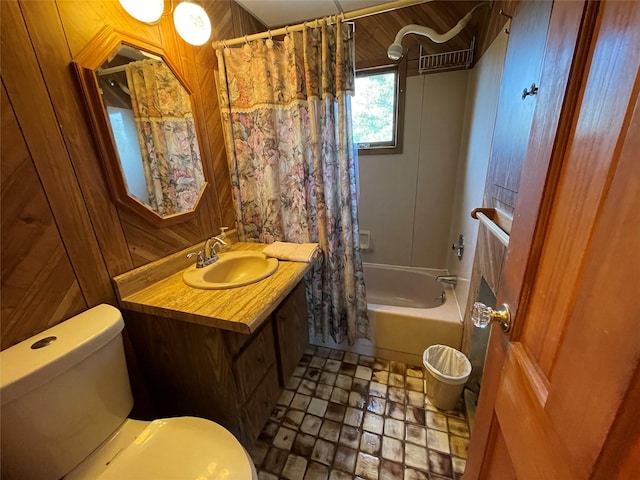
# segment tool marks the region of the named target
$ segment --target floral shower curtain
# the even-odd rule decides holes
[[[149,198],[150,207],[161,216],[187,211],[193,208],[204,182],[201,160],[189,95],[173,73],[163,61],[148,59],[129,63],[125,69],[142,157],[142,161]]]
[[[300,243],[319,242],[324,258],[306,279],[311,335],[321,334],[325,341],[329,335],[338,342],[348,339],[349,343],[368,335],[365,292],[358,235],[356,186],[357,182],[357,151],[352,140],[350,103],[355,77],[353,30],[352,25],[339,23],[287,34],[283,41],[264,40],[247,43],[239,48],[218,49],[220,105],[225,132],[234,203],[240,236],[247,241],[270,243],[277,240]]]

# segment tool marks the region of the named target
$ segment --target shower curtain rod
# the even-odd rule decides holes
[[[212,42],[213,48],[235,45],[251,41],[289,33],[295,31],[301,31],[307,26],[316,27],[323,23],[334,24],[339,20],[344,21],[352,20],[395,10],[401,8],[429,2],[434,0],[397,0],[388,3],[356,10],[349,12],[345,12],[301,23],[296,25],[288,26],[255,34],[247,35],[227,40],[223,40]]]
[[[116,73],[125,71],[127,67],[126,63],[125,65],[123,65],[112,67],[107,68],[99,70],[96,73],[99,75],[107,75],[112,73]]]

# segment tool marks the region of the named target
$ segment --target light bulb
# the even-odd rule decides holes
[[[126,12],[136,19],[142,22],[152,24],[157,22],[161,17],[164,10],[164,0],[119,0],[119,2]]]
[[[179,35],[188,43],[192,45],[203,45],[209,38],[211,34],[211,22],[206,12],[200,5],[189,2],[182,2],[174,9],[174,25]]]

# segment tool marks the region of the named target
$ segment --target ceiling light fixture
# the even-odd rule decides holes
[[[174,24],[178,33],[187,43],[197,46],[202,45],[209,40],[211,33],[211,22],[206,12],[203,7],[195,3],[186,1],[178,4],[174,11]]]
[[[119,2],[127,13],[136,19],[144,23],[153,24],[158,22],[162,15],[164,10],[164,0],[119,0]]]
[[[183,1],[173,9],[173,17],[175,29],[182,39],[191,45],[199,46],[204,44],[210,39],[212,28],[210,20],[204,8],[198,4],[190,1]],[[164,0],[119,0],[119,2],[126,12],[134,18],[142,22],[149,24],[154,24],[158,22],[164,13]]]

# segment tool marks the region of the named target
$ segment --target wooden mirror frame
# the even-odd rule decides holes
[[[135,213],[156,226],[168,226],[186,221],[194,217],[197,209],[208,186],[206,163],[200,146],[203,138],[200,131],[193,102],[193,92],[177,69],[160,46],[150,43],[146,40],[119,32],[108,26],[100,31],[76,57],[72,63],[77,74],[87,110],[96,145],[111,192],[116,203]],[[175,76],[189,94],[200,151],[203,173],[205,181],[191,210],[163,217],[129,193],[106,111],[100,92],[96,72],[105,61],[124,45],[149,52],[162,58]]]

